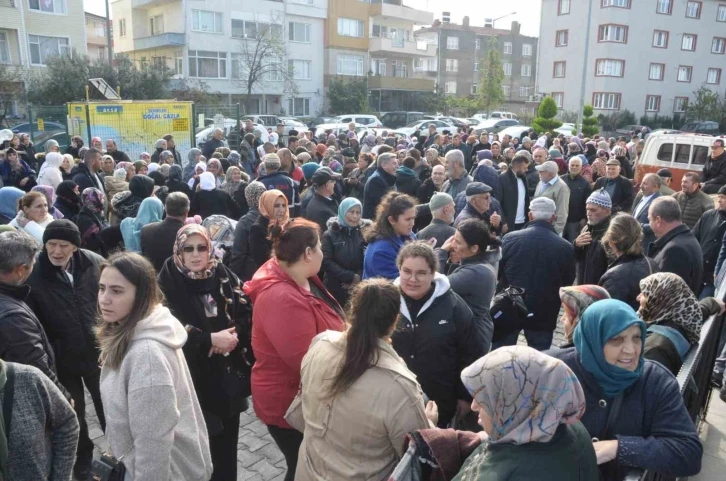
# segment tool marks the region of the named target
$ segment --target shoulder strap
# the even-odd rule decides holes
[[[600,440],[607,440],[612,438],[612,429],[619,414],[620,409],[622,405],[623,397],[624,397],[623,392],[620,392],[612,401],[608,415],[606,424],[603,431],[603,435],[601,436]]]
[[[5,427],[5,432],[6,438],[9,442],[10,434],[10,429],[12,418],[12,409],[14,397],[14,391],[15,371],[13,363],[6,363],[7,369],[7,378],[4,390],[3,409],[3,415]]]

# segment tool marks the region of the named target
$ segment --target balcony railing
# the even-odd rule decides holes
[[[141,50],[164,47],[174,47],[183,46],[185,43],[185,33],[179,33],[167,32],[162,34],[145,37],[137,38],[134,39],[134,48],[137,50]]]

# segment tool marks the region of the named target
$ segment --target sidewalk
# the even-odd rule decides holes
[[[714,389],[711,396],[710,403],[706,420],[701,425],[701,439],[703,443],[704,453],[702,463],[702,469],[700,474],[689,479],[693,481],[713,481],[726,479],[726,403],[720,399],[718,390]]]

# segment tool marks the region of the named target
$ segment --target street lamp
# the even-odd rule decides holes
[[[516,15],[517,12],[516,11],[499,17],[492,20],[492,28],[494,28],[494,25],[496,21],[513,15]]]

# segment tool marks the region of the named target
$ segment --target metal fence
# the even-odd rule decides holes
[[[31,140],[35,144],[36,152],[45,152],[45,143],[49,140],[53,140],[57,141],[61,148],[61,152],[65,152],[69,144],[67,106],[38,106],[28,105],[27,109],[28,115],[28,120],[27,125],[21,124],[23,129],[27,127]]]
[[[230,105],[216,105],[212,106],[202,105],[193,105],[193,130],[195,137],[194,145],[196,146],[205,141],[210,137],[214,128],[222,128],[230,149],[238,150],[241,140],[239,134],[243,119],[243,107],[239,104],[234,104]]]

